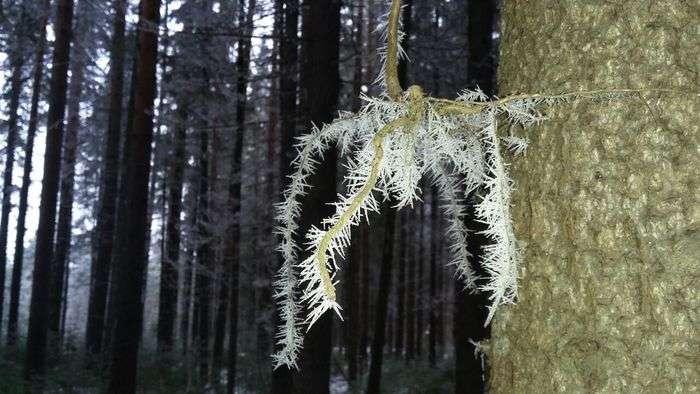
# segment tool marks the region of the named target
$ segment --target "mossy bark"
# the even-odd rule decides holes
[[[700,135],[700,98],[696,95],[646,94],[642,97],[608,103],[578,102],[550,110],[551,120],[524,133],[532,141],[525,158],[509,157],[517,191],[513,195],[516,233],[524,248],[518,304],[498,311],[489,352],[492,361],[491,386],[493,392],[692,392],[700,390],[700,261],[700,207],[698,150]],[[565,91],[622,88],[660,88],[699,92],[700,8],[696,2],[656,0],[601,2],[575,0],[522,2],[510,0],[504,4],[500,78],[501,96],[514,93],[556,93]]]

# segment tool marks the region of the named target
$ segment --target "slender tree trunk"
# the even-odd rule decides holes
[[[111,261],[113,253],[116,218],[116,209],[119,173],[119,150],[121,135],[121,127],[123,96],[124,74],[125,22],[126,0],[114,0],[115,14],[114,18],[110,60],[110,83],[108,125],[106,133],[104,152],[104,160],[101,184],[101,198],[96,228],[98,232],[97,239],[98,244],[96,255],[92,262],[91,273],[90,294],[88,308],[86,335],[86,350],[89,355],[101,354],[103,341],[105,317]]]
[[[20,14],[14,34],[15,43],[9,54],[11,69],[8,126],[5,150],[6,156],[3,177],[2,202],[0,217],[0,321],[2,321],[4,304],[6,268],[7,258],[7,247],[9,218],[12,208],[11,197],[14,189],[13,182],[14,156],[17,143],[18,131],[19,104],[23,85],[23,72],[25,60],[23,52],[24,32],[24,27],[27,23],[26,4],[20,3]],[[2,332],[2,324],[0,324],[0,337]]]
[[[47,134],[41,197],[39,223],[37,231],[28,335],[25,379],[42,381],[45,372],[51,268],[56,212],[56,206],[60,174],[62,142],[67,90],[67,77],[70,60],[70,44],[72,32],[73,0],[58,0],[57,5],[56,21],[54,30],[55,36],[49,97],[49,110],[47,118]]]
[[[127,187],[124,191],[128,209],[118,213],[126,216],[125,221],[130,232],[125,235],[124,242],[116,245],[125,247],[119,254],[122,258],[114,268],[114,285],[116,289],[115,311],[116,323],[113,337],[109,384],[108,393],[130,393],[135,391],[139,343],[141,336],[143,313],[142,299],[144,268],[147,262],[146,239],[148,200],[148,188],[153,130],[153,113],[156,90],[156,66],[158,47],[158,28],[160,0],[142,0],[140,4],[139,31],[139,53],[137,65],[137,81],[135,95],[133,128],[129,136],[129,160],[126,173]]]
[[[284,15],[284,28],[280,45],[280,82],[279,99],[281,123],[280,182],[281,191],[285,189],[288,183],[287,175],[291,173],[291,165],[294,155],[294,138],[296,134],[297,117],[298,63],[298,36],[299,4],[298,0],[285,0]],[[272,393],[277,394],[287,393],[291,391],[292,383],[292,372],[285,366],[280,366],[272,372]],[[274,327],[278,326],[278,313],[274,313],[275,319]],[[281,256],[278,265],[282,262]],[[279,348],[276,343],[275,348]]]
[[[24,257],[24,236],[26,232],[26,217],[28,202],[28,195],[31,178],[34,143],[38,121],[38,109],[42,86],[44,63],[44,55],[46,47],[46,28],[50,11],[50,0],[43,0],[40,17],[38,22],[39,30],[33,74],[32,91],[29,122],[25,147],[25,155],[22,184],[20,191],[16,236],[10,296],[10,300],[8,321],[7,342],[8,347],[13,348],[17,341],[17,327],[19,311],[19,303]]]
[[[210,213],[209,208],[210,202],[209,167],[209,132],[206,126],[200,130],[199,184],[198,203],[199,216],[197,229],[198,239],[197,255],[198,265],[203,270],[196,276],[195,299],[199,329],[197,340],[201,385],[206,384],[210,377],[209,372],[209,338],[210,328],[211,278],[213,273],[212,260],[212,253],[210,227]]]
[[[72,233],[72,212],[74,196],[75,168],[78,143],[78,135],[80,127],[80,109],[85,71],[85,62],[86,50],[83,46],[87,41],[86,33],[89,21],[85,2],[80,2],[76,11],[71,69],[71,76],[68,88],[68,97],[66,130],[64,135],[60,183],[60,197],[58,211],[58,219],[51,272],[51,284],[49,298],[49,319],[48,323],[49,337],[54,357],[58,357],[60,353],[60,331],[64,288],[67,284],[67,266],[69,262]]]
[[[408,249],[407,253],[406,288],[405,296],[406,300],[406,347],[405,360],[409,362],[414,360],[416,351],[416,300],[417,296],[416,289],[416,267],[417,263],[416,248],[416,227],[415,208],[407,213],[412,216],[408,220],[408,230],[406,244]]]
[[[127,169],[130,159],[131,150],[130,145],[132,140],[127,137],[131,134],[134,127],[135,108],[135,101],[137,82],[137,75],[138,56],[138,52],[133,58],[131,74],[131,81],[129,89],[129,97],[127,105],[127,116],[126,125],[120,158],[119,169],[118,191],[117,195],[114,240],[110,270],[108,295],[105,326],[103,334],[103,342],[102,346],[109,348],[111,345],[115,327],[116,317],[116,308],[115,303],[117,299],[117,288],[114,278],[115,273],[114,267],[125,258],[120,254],[127,249],[124,245],[128,231],[127,216],[119,212],[125,212],[128,208],[126,195],[125,191],[128,186]]]
[[[416,357],[420,360],[422,355],[424,324],[423,318],[425,293],[424,288],[424,241],[425,211],[425,202],[418,207],[420,212],[418,226],[418,243],[417,266],[416,291]]]
[[[344,338],[346,361],[348,368],[348,381],[351,387],[355,385],[358,373],[358,348],[362,339],[361,322],[361,303],[364,295],[360,291],[360,283],[363,266],[363,254],[367,245],[363,245],[362,229],[364,222],[352,230],[352,241],[350,250],[349,267],[345,271],[346,278],[345,283],[345,313]],[[353,111],[359,111],[361,102],[359,98],[363,81],[363,58],[361,54],[363,35],[363,8],[360,1],[355,5],[356,9],[353,18],[355,59],[354,65],[352,86],[353,98]]]
[[[195,194],[194,198],[188,196],[191,201],[187,204],[188,208],[187,217],[188,215],[188,222],[186,234],[190,234],[187,240],[185,256],[182,267],[183,284],[182,293],[182,317],[180,331],[183,355],[188,356],[190,349],[190,341],[193,335],[193,323],[194,319],[192,303],[193,285],[193,277],[195,273],[194,260],[194,242],[191,238],[194,233],[197,226],[197,221],[196,192],[191,194]],[[191,184],[190,190],[194,190]]]
[[[482,357],[475,357],[473,345],[469,341],[480,341],[490,337],[490,326],[484,328],[483,324],[488,312],[486,306],[488,302],[487,293],[471,293],[463,289],[461,282],[457,281],[455,287],[454,333],[455,347],[455,392],[469,388],[475,391],[484,392],[486,385]],[[496,7],[496,3],[491,1],[484,3],[468,1],[468,33],[469,43],[468,74],[471,89],[475,89],[478,85],[488,96],[493,94],[495,71],[492,60],[492,37]],[[475,208],[480,191],[476,191],[469,197],[467,214],[465,218],[466,225],[472,232],[469,238],[468,249],[472,257],[472,264],[477,276],[484,278],[487,274],[482,265],[482,249],[489,244],[489,239],[482,233],[487,227],[476,217]]]
[[[70,254],[70,247],[72,235],[72,210],[74,194],[75,167],[78,141],[78,134],[80,126],[80,102],[82,94],[82,87],[84,76],[84,64],[82,60],[81,48],[74,47],[75,51],[68,96],[69,100],[67,110],[67,123],[63,146],[60,187],[60,196],[55,248],[52,269],[52,280],[49,310],[49,330],[50,340],[54,342],[54,351],[58,351],[59,338],[64,287],[68,284],[64,281]],[[81,34],[77,34],[75,42],[84,39]],[[77,12],[81,17],[85,17],[84,12]]]
[[[178,119],[173,136],[168,182],[168,206],[166,228],[165,251],[161,266],[161,273],[159,299],[159,309],[157,335],[159,351],[164,354],[172,351],[174,342],[174,327],[178,301],[178,268],[180,257],[182,199],[184,172],[187,158],[186,153],[186,130],[188,107],[181,101],[178,106],[177,119]]]
[[[431,187],[430,222],[430,246],[429,269],[429,283],[428,314],[429,326],[428,353],[429,365],[434,368],[437,364],[437,337],[438,325],[436,308],[439,306],[440,302],[437,298],[437,286],[438,264],[437,258],[438,248],[438,213],[439,207],[437,186]]]
[[[239,291],[239,280],[241,220],[242,174],[242,161],[247,103],[247,90],[250,71],[251,37],[253,29],[253,21],[256,9],[256,0],[248,0],[247,5],[241,1],[239,5],[239,29],[243,33],[238,45],[236,65],[237,77],[236,122],[234,149],[230,177],[231,182],[229,186],[229,203],[233,228],[231,241],[227,247],[226,258],[230,270],[229,275],[229,287],[231,293],[229,299],[229,316],[230,320],[229,329],[228,378],[227,392],[231,394],[235,393],[237,355]]]
[[[305,2],[302,26],[303,41],[301,79],[305,114],[309,122],[320,124],[332,122],[337,106],[340,86],[339,67],[340,13],[340,1],[336,0]],[[295,392],[329,393],[333,311],[327,311],[306,334],[301,359],[301,369],[298,382],[295,378]],[[310,179],[311,183],[319,186],[311,191],[302,207],[303,217],[300,234],[304,234],[312,225],[317,225],[324,218],[333,214],[333,208],[328,203],[336,199],[336,175],[337,153],[333,150],[325,155],[325,161],[319,168],[316,175]]]
[[[382,262],[380,272],[379,290],[377,296],[374,332],[371,353],[371,359],[366,394],[379,394],[381,391],[381,381],[384,345],[385,345],[386,326],[388,311],[389,297],[391,290],[391,284],[393,256],[395,223],[396,219],[395,211],[390,204],[384,204],[383,211],[385,213],[385,222],[384,239],[382,253]]]
[[[397,275],[397,285],[396,290],[397,294],[396,319],[395,323],[396,333],[395,338],[394,351],[397,356],[402,356],[404,352],[405,303],[406,276],[407,250],[407,225],[406,220],[407,216],[405,211],[399,216],[399,267]]]

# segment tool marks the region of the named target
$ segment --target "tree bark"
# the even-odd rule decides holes
[[[239,27],[243,33],[242,37],[238,43],[236,66],[237,73],[236,120],[236,126],[234,138],[234,149],[230,177],[231,182],[229,186],[229,206],[231,210],[232,228],[232,235],[230,243],[227,247],[225,260],[229,269],[229,288],[231,293],[229,297],[229,316],[230,320],[229,329],[228,376],[227,392],[231,394],[235,392],[236,378],[238,326],[240,252],[242,179],[242,161],[247,103],[247,90],[250,71],[251,37],[253,29],[253,21],[256,9],[256,0],[248,0],[247,5],[243,2],[239,2]]]
[[[336,0],[312,1],[305,3],[302,24],[302,34],[303,40],[301,78],[305,116],[308,123],[320,124],[329,123],[333,120],[338,101],[340,84],[339,67],[340,13],[340,1]],[[322,394],[329,392],[333,312],[329,311],[306,333],[301,358],[301,370],[295,382],[295,392],[310,392]],[[328,203],[336,199],[336,176],[337,154],[333,149],[325,157],[324,163],[319,166],[316,176],[310,178],[310,183],[316,186],[308,195],[302,207],[304,213],[299,234],[305,234],[308,229],[333,213],[333,208]]]
[[[104,150],[104,160],[101,184],[101,196],[96,228],[98,232],[97,239],[98,244],[96,255],[92,262],[91,277],[86,333],[86,348],[88,355],[99,355],[102,351],[105,315],[107,300],[107,293],[111,262],[113,251],[116,220],[116,209],[119,173],[119,152],[121,133],[124,75],[125,22],[126,0],[114,0],[115,14],[113,24],[113,32],[111,46],[109,79],[110,83],[108,123],[106,134]]]
[[[19,303],[24,257],[24,236],[26,232],[26,216],[28,204],[28,194],[31,181],[32,163],[34,148],[34,142],[38,121],[38,109],[42,86],[44,63],[44,57],[46,46],[46,28],[50,11],[50,0],[42,0],[41,13],[38,19],[39,32],[36,45],[35,62],[32,75],[33,79],[29,121],[25,147],[25,156],[22,180],[20,192],[14,256],[11,283],[7,338],[7,344],[8,348],[15,348],[17,341],[17,327],[19,311]]]
[[[15,42],[9,54],[9,61],[11,70],[8,115],[8,126],[5,150],[6,156],[3,174],[2,204],[0,216],[0,321],[2,320],[4,304],[7,255],[7,247],[9,218],[12,208],[11,197],[14,191],[13,178],[14,160],[18,134],[18,124],[20,100],[23,86],[23,71],[25,62],[23,45],[25,38],[24,28],[28,22],[28,16],[26,10],[26,4],[20,3],[20,14],[13,33]],[[2,332],[2,324],[0,324],[0,337]]]
[[[399,232],[399,268],[397,274],[397,288],[396,286],[397,300],[395,327],[396,331],[394,349],[395,355],[402,356],[405,350],[404,331],[406,317],[405,308],[406,275],[407,251],[407,225],[406,220],[407,216],[405,211],[400,215],[399,222],[400,229]]]
[[[58,0],[56,20],[54,31],[55,35],[49,96],[49,111],[47,117],[47,133],[38,228],[37,232],[27,346],[27,355],[25,365],[25,378],[31,381],[36,379],[40,386],[45,373],[50,279],[56,212],[56,206],[60,174],[62,142],[67,91],[67,77],[70,60],[70,44],[72,32],[73,0]]]
[[[428,359],[431,367],[437,366],[437,332],[438,328],[437,313],[436,309],[441,302],[437,297],[438,258],[437,260],[439,240],[438,242],[438,213],[439,207],[437,186],[431,187],[430,214],[430,237],[429,276],[428,321],[429,327],[428,350]]]
[[[147,262],[146,237],[148,202],[148,188],[153,130],[153,113],[156,90],[156,66],[158,47],[158,38],[157,27],[159,23],[159,0],[141,0],[140,4],[138,57],[136,74],[137,83],[135,92],[133,128],[128,136],[129,141],[129,160],[125,174],[127,187],[124,191],[127,209],[118,213],[126,216],[124,221],[129,231],[123,242],[116,245],[125,249],[118,254],[122,257],[115,266],[113,278],[116,289],[115,311],[116,323],[113,337],[108,393],[135,393],[139,343],[141,336],[143,313],[142,295],[143,291],[144,268]]]
[[[280,197],[288,184],[288,176],[291,172],[291,163],[294,157],[294,139],[296,135],[297,119],[298,75],[298,53],[299,47],[298,38],[299,0],[285,0],[284,15],[284,27],[279,48],[280,52],[280,68],[279,97],[281,130],[280,173]],[[290,393],[292,385],[292,371],[284,365],[272,371],[272,386],[271,391],[276,394]],[[274,327],[278,327],[278,313],[274,313]],[[282,259],[280,254],[278,265],[282,264]],[[275,351],[280,347],[275,343]]]
[[[80,126],[80,102],[82,94],[84,75],[83,48],[78,47],[85,41],[84,32],[76,32],[74,40],[74,53],[68,97],[66,132],[64,136],[60,185],[60,195],[55,247],[51,272],[52,282],[51,288],[48,325],[50,338],[53,343],[54,351],[59,351],[61,314],[63,302],[67,302],[63,297],[67,268],[69,262],[72,233],[72,211],[74,195],[75,169],[78,139],[78,134]],[[85,14],[79,5],[78,18],[86,18]],[[84,30],[79,26],[86,22],[77,18],[77,30]]]
[[[199,216],[197,230],[197,256],[198,266],[203,270],[196,275],[195,296],[195,308],[197,312],[199,330],[197,339],[200,374],[200,384],[205,385],[209,379],[209,337],[210,329],[211,282],[211,278],[213,273],[211,236],[209,228],[211,224],[210,219],[209,153],[209,130],[204,126],[200,131],[199,171],[198,178],[199,182],[198,205]]]
[[[382,262],[380,272],[379,290],[377,296],[374,332],[371,353],[371,359],[366,394],[379,394],[381,391],[381,381],[383,357],[383,351],[385,343],[386,326],[388,311],[389,295],[391,291],[391,284],[393,256],[394,242],[394,233],[396,217],[395,211],[391,205],[385,203],[382,211],[385,212],[385,222],[384,237],[382,253]]]
[[[700,269],[698,258],[697,142],[700,137],[697,88],[700,36],[695,28],[698,8],[676,1],[615,2],[594,6],[576,1],[551,2],[535,1],[522,8],[511,2],[505,2],[499,82],[504,95],[516,92],[552,92],[619,88],[623,87],[672,89],[693,94],[670,95],[651,93],[613,103],[580,100],[574,105],[548,109],[551,119],[520,134],[531,139],[526,156],[510,159],[516,189],[512,197],[515,233],[524,248],[517,305],[500,309],[494,321],[490,357],[492,364],[491,388],[494,393],[517,392],[534,386],[545,392],[564,388],[584,392],[691,392],[700,389],[700,371],[697,367],[700,301],[696,291]],[[547,58],[541,57],[536,48],[547,48]]]

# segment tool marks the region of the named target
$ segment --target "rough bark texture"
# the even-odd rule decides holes
[[[699,346],[700,296],[697,285],[700,274],[700,203],[697,190],[700,171],[697,162],[700,133],[700,101],[696,96],[646,94],[644,100],[636,98],[610,103],[581,102],[551,110],[552,120],[527,132],[531,142],[526,158],[510,160],[517,190],[513,197],[516,233],[525,248],[517,306],[500,309],[495,322],[491,352],[492,365],[491,392],[561,391],[578,392],[693,392],[700,389]],[[700,36],[697,23],[700,10],[696,2],[668,1],[629,1],[602,3],[567,1],[506,2],[500,76],[501,94],[629,87],[668,88],[698,92]]]
[[[37,229],[35,259],[34,263],[32,289],[25,370],[25,376],[28,380],[41,379],[45,373],[49,293],[52,255],[61,159],[61,153],[67,91],[67,78],[70,53],[70,44],[72,32],[73,0],[60,0],[57,4],[57,14],[54,30],[56,35],[54,46],[49,96],[49,111],[47,117],[47,133],[41,196],[39,224]]]
[[[50,10],[50,0],[43,0],[38,26],[40,26],[36,44],[35,63],[32,74],[33,79],[29,121],[25,146],[25,156],[22,180],[20,191],[14,256],[10,294],[10,300],[8,321],[7,342],[8,347],[16,346],[19,303],[24,257],[24,236],[26,232],[26,216],[28,204],[28,195],[31,178],[34,143],[38,121],[38,108],[42,85],[46,44],[46,27]]]
[[[141,335],[143,315],[142,295],[143,291],[144,268],[147,264],[146,237],[148,202],[148,188],[153,130],[153,112],[156,89],[156,63],[158,47],[158,38],[157,29],[144,27],[158,27],[160,0],[142,0],[140,4],[139,33],[139,50],[136,74],[137,83],[135,91],[133,128],[127,137],[129,149],[129,160],[126,170],[126,187],[123,192],[128,209],[118,214],[125,217],[124,223],[129,232],[118,246],[125,248],[117,254],[121,257],[114,268],[113,283],[116,287],[114,304],[115,328],[113,335],[112,352],[108,393],[135,393],[138,352]]]
[[[238,23],[243,35],[238,42],[236,66],[237,74],[236,125],[234,139],[234,149],[230,172],[229,199],[229,207],[231,208],[232,232],[231,240],[226,247],[225,261],[230,270],[229,275],[229,317],[230,321],[229,328],[228,375],[227,393],[231,394],[235,392],[237,361],[238,318],[239,300],[239,279],[241,226],[242,168],[242,156],[244,140],[247,102],[248,97],[247,92],[250,73],[251,37],[257,0],[249,0],[239,3],[239,16]]]
[[[105,140],[104,165],[101,183],[101,194],[100,207],[97,219],[97,253],[91,268],[92,273],[86,332],[86,347],[89,354],[97,354],[101,353],[103,335],[108,283],[114,240],[116,206],[119,172],[119,151],[121,128],[124,77],[124,45],[126,0],[114,0],[115,13],[110,60],[110,85],[108,127]]]

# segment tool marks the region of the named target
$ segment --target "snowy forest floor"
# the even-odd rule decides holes
[[[383,388],[382,393],[401,394],[418,393],[433,394],[453,392],[454,359],[446,359],[433,369],[424,361],[407,364],[404,360],[389,356],[385,363],[382,374]],[[183,360],[169,368],[163,368],[163,361],[144,355],[138,377],[139,393],[212,393],[225,392],[225,375],[220,386],[203,388],[195,382],[196,376],[187,372],[193,369]],[[81,353],[65,354],[62,361],[50,367],[47,376],[46,393],[74,393],[89,394],[102,392],[103,383],[107,371],[99,368],[88,368],[83,361]],[[0,354],[0,393],[9,394],[21,394],[25,392],[25,384],[22,370],[24,355],[23,351],[16,354]],[[342,354],[335,353],[333,359],[333,373],[331,384],[331,394],[360,393],[365,391],[367,370],[361,377],[358,383],[351,388],[344,373],[340,373]],[[240,371],[253,371],[239,376],[240,387],[237,393],[269,393],[268,381],[261,381],[250,360],[242,354]]]

